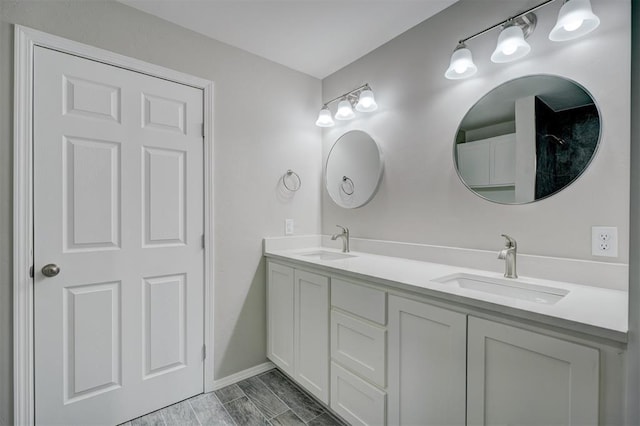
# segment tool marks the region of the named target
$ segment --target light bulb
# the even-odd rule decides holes
[[[470,77],[477,72],[477,68],[473,61],[471,52],[462,42],[454,51],[451,57],[450,65],[445,74],[446,79],[462,79]]]
[[[576,30],[581,27],[583,23],[583,19],[575,19],[573,20],[565,23],[563,26],[564,29],[569,32],[572,32]]]
[[[338,105],[338,109],[334,117],[338,120],[347,120],[354,119],[355,115],[352,109],[351,104],[348,100],[343,98]]]
[[[560,9],[556,24],[549,35],[549,39],[553,41],[565,41],[575,39],[587,34],[596,29],[600,23],[600,19],[592,12],[591,5],[589,0],[567,0]]]
[[[330,111],[326,105],[325,104],[321,110],[320,110],[318,118],[315,124],[320,127],[331,127],[335,124],[331,116],[331,112]]]
[[[468,68],[468,64],[461,62],[457,62],[454,67],[454,71],[458,74],[463,74]]]
[[[355,107],[357,111],[364,112],[370,112],[375,111],[378,107],[371,89],[367,87],[360,93],[359,97],[358,102]]]
[[[515,53],[517,49],[517,44],[512,41],[510,41],[503,44],[502,49],[502,53],[509,56]]]
[[[491,60],[496,63],[504,63],[514,61],[527,55],[531,49],[530,45],[525,41],[523,31],[521,27],[517,25],[511,25],[506,27],[500,32],[496,48],[491,56]]]

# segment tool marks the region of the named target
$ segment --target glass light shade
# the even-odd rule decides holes
[[[590,0],[569,0],[561,7],[556,24],[549,35],[549,39],[553,41],[565,41],[575,39],[587,34],[596,29],[600,23],[600,19],[592,11]]]
[[[315,124],[320,127],[331,127],[335,124],[331,116],[331,111],[325,106],[320,110],[318,118]]]
[[[491,60],[495,63],[501,63],[512,62],[525,56],[530,52],[531,48],[529,44],[525,40],[522,28],[517,25],[512,25],[503,29],[499,35],[497,45],[495,50],[491,56]]]
[[[348,100],[344,99],[339,102],[337,111],[334,117],[338,120],[347,120],[354,119],[355,115],[351,106],[351,104]]]
[[[456,48],[451,57],[450,65],[445,73],[445,77],[452,80],[468,78],[475,74],[477,71],[477,66],[474,64],[471,52],[467,47],[464,46]]]
[[[377,110],[378,107],[376,101],[375,101],[373,92],[369,89],[365,89],[360,93],[358,102],[355,107],[357,111],[364,112],[371,112]]]

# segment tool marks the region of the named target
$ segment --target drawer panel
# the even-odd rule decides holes
[[[376,326],[332,309],[331,318],[331,355],[333,359],[381,387],[385,387],[386,381],[385,360],[386,348],[386,329]]]
[[[331,401],[330,405],[332,409],[346,420],[352,425],[385,425],[386,409],[386,394],[380,390],[333,362],[331,364]]]
[[[382,325],[386,325],[386,292],[339,279],[332,279],[331,298],[332,305],[340,308],[354,314],[378,323]]]

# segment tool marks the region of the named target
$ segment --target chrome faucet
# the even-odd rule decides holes
[[[342,233],[332,235],[331,240],[337,240],[338,238],[342,238],[343,245],[342,252],[347,253],[350,251],[349,246],[349,229],[340,225],[336,225],[337,227],[342,229]]]
[[[498,259],[502,259],[505,260],[505,270],[504,277],[509,278],[517,278],[516,266],[517,244],[515,240],[511,237],[505,234],[500,235],[506,239],[505,248],[498,253]]]

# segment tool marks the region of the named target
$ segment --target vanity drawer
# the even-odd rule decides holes
[[[385,361],[386,329],[369,323],[332,309],[331,318],[331,354],[332,358],[351,370],[381,387],[385,387],[386,381]]]
[[[361,379],[352,373],[333,362],[331,364],[331,390],[330,407],[352,425],[385,425],[386,411],[386,394],[374,386]]]
[[[331,280],[331,301],[332,305],[339,308],[382,325],[386,325],[386,292],[343,280],[335,278]]]

